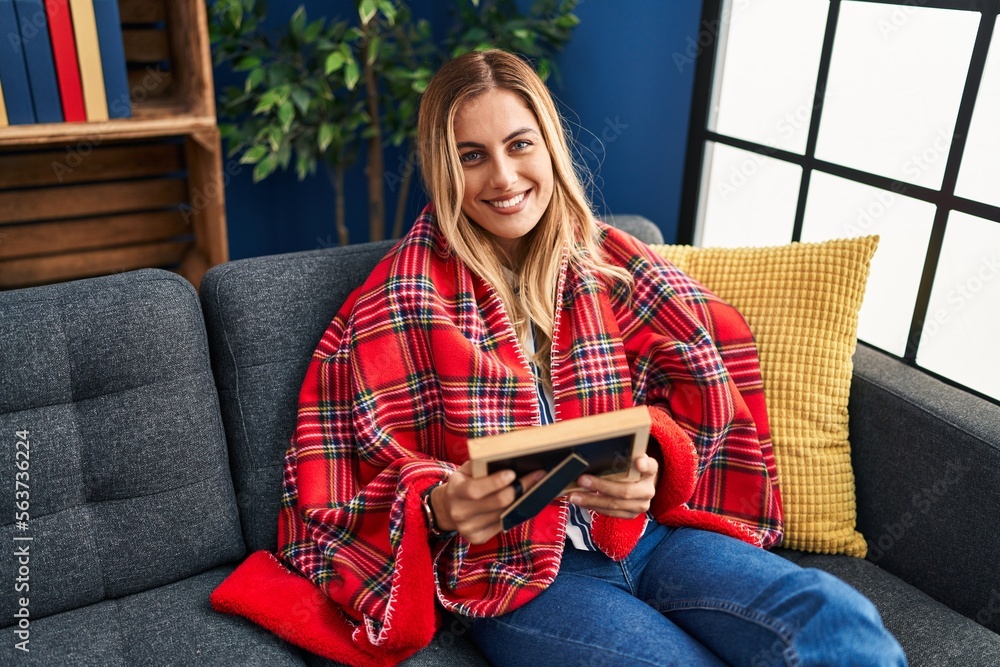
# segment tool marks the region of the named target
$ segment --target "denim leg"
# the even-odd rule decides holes
[[[668,533],[648,556],[636,589],[637,597],[665,614],[674,623],[731,664],[758,667],[769,665],[906,665],[906,659],[898,643],[883,626],[879,614],[870,601],[850,586],[825,572],[800,567],[780,557],[726,536],[693,529],[662,529]]]
[[[552,584],[535,599],[513,612],[494,618],[469,619],[472,639],[493,665],[500,667],[519,665],[542,666],[675,665],[689,667],[725,665],[720,659],[668,619],[631,593],[621,565],[600,554],[579,551],[568,545],[560,572]]]

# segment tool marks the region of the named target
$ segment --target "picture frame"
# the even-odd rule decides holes
[[[634,481],[640,476],[633,463],[646,452],[651,421],[648,409],[643,405],[620,410],[552,423],[469,440],[468,445],[473,477],[482,477],[504,469],[513,469],[519,478],[539,469],[550,471],[560,464],[569,454],[576,454],[588,462],[587,468],[580,474],[590,474],[614,480]],[[569,493],[578,488],[572,482],[553,497]]]

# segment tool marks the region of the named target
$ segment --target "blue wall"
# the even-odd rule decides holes
[[[558,60],[562,81],[549,84],[561,105],[579,145],[581,161],[596,175],[591,195],[601,215],[631,213],[646,215],[660,226],[669,242],[676,238],[694,67],[677,54],[688,54],[697,35],[701,3],[648,0],[613,2],[606,0],[582,0],[577,12],[582,22]],[[335,245],[332,187],[322,172],[299,183],[293,173],[277,173],[258,184],[252,184],[251,169],[224,156],[230,252],[232,259]],[[360,164],[347,176],[347,212],[352,242],[367,241],[366,181]],[[353,4],[315,1],[271,0],[269,16],[275,24],[284,23],[297,6],[304,3],[311,18],[320,16],[323,11],[349,11]],[[412,3],[416,15],[428,18],[438,27],[448,20],[440,2],[419,0]],[[418,183],[408,197],[408,222],[426,200]],[[236,81],[230,72],[216,70],[217,86]],[[386,188],[389,226],[396,204],[395,194]],[[399,153],[388,152],[385,161],[386,170],[397,169]]]

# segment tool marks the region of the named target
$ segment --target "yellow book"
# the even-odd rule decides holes
[[[109,120],[109,116],[93,0],[69,0],[74,34],[77,50],[86,115],[89,122]]]
[[[3,95],[2,84],[0,84],[0,127],[5,127],[9,125],[7,113],[4,99]]]

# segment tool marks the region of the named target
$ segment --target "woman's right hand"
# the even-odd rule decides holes
[[[455,530],[472,544],[483,544],[502,530],[501,514],[517,497],[513,483],[517,475],[511,470],[503,470],[481,478],[474,478],[471,474],[471,462],[466,462],[449,476],[447,481],[432,490],[430,499],[437,526],[442,532]],[[541,470],[525,475],[520,481],[525,492],[544,476],[545,472]]]

